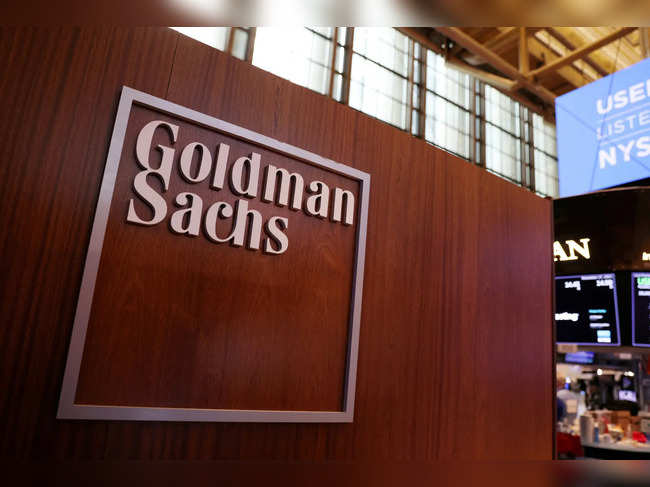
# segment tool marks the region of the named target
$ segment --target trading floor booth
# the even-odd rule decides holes
[[[554,258],[555,262],[555,311],[557,354],[558,397],[565,398],[566,416],[559,427],[561,433],[580,435],[585,455],[599,457],[649,458],[650,446],[645,435],[650,433],[650,374],[648,358],[650,350],[650,187],[625,187],[554,200],[555,224]]]

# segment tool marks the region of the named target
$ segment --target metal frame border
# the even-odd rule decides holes
[[[637,343],[636,341],[635,304],[635,281],[634,283],[635,277],[644,276],[650,277],[650,272],[636,271],[630,273],[631,281],[631,315],[632,337],[632,346],[643,347],[650,347],[650,344]]]
[[[609,273],[592,273],[572,275],[556,275],[554,285],[560,279],[581,277],[596,277],[601,276],[612,277],[614,281],[614,295],[615,313],[617,337],[617,343],[604,343],[582,342],[558,342],[556,336],[556,343],[561,344],[570,344],[590,346],[621,346],[620,321],[618,306],[618,300],[616,276],[614,272]],[[555,327],[557,331],[557,324],[554,318]]]
[[[237,422],[344,423],[353,422],[364,270],[370,182],[370,175],[366,173],[252,131],[123,85],[119,103],[91,233],[76,310],[57,414],[57,419],[168,421]],[[130,112],[134,103],[174,116],[264,147],[336,173],[352,178],[360,183],[360,207],[356,241],[354,274],[349,319],[349,327],[343,407],[341,411],[303,411],[241,410],[114,406],[75,404],[75,398],[96,280],[101,257],[104,238]]]

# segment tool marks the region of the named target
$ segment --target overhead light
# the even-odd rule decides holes
[[[597,375],[599,376],[603,374],[603,370],[599,368],[598,370],[597,368]]]

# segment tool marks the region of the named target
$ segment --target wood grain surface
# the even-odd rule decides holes
[[[358,214],[350,227],[261,200],[265,168],[269,163],[301,175],[307,183],[320,180],[330,188],[333,201],[335,187],[351,191],[359,208],[359,190],[357,181],[316,167],[273,151],[141,106],[134,106],[129,119],[106,232],[75,403],[85,404],[131,406],[309,411],[342,411],[343,403]],[[279,256],[210,241],[202,230],[197,237],[171,233],[168,220],[176,209],[175,197],[184,191],[200,196],[203,215],[212,203],[223,200],[233,207],[239,199],[246,199],[249,208],[261,213],[263,223],[275,215],[288,219],[288,249]],[[150,183],[167,201],[167,219],[151,227],[126,223],[129,201],[134,200],[135,213],[147,221],[153,213],[133,191],[134,177],[142,170],[135,157],[136,140],[141,128],[156,119],[179,126],[177,141],[172,145],[167,130],[157,130],[151,147],[161,144],[176,150],[168,191],[163,192],[160,182],[150,176]],[[229,168],[236,159],[256,153],[262,156],[257,198],[237,197],[227,186],[219,191],[210,187],[211,176],[204,182],[191,184],[180,176],[178,159],[184,146],[197,141],[206,145],[216,161],[216,147],[223,143],[229,145]],[[219,222],[219,236],[227,236],[234,222],[232,218]],[[159,167],[159,155],[154,149],[149,159],[152,167]]]
[[[0,256],[0,455],[5,458],[36,459],[153,460],[336,461],[373,463],[462,459],[551,459],[553,415],[551,288],[551,203],[368,116],[204,46],[169,29],[0,29],[0,52],[5,62],[0,74],[0,132],[4,137],[0,149]],[[372,176],[355,416],[354,424],[206,424],[57,421],[55,415],[81,275],[119,93],[122,84],[189,107],[366,171]]]

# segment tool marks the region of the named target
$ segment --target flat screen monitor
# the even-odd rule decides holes
[[[646,59],[556,98],[557,147],[559,174],[559,193],[561,197],[576,195],[650,177],[650,79],[650,59]]]
[[[632,341],[634,346],[639,346],[650,347],[650,273],[631,273],[632,283],[632,308],[631,312],[632,330]]]
[[[620,345],[620,335],[615,274],[591,274],[556,277],[556,308],[555,312],[556,334],[557,343],[573,343],[585,345]]]
[[[619,390],[618,397],[619,395],[619,400],[636,402],[637,400],[636,392],[632,390]]]
[[[593,364],[595,355],[594,352],[581,351],[579,352],[569,353],[565,354],[564,360],[568,363],[589,364]]]

